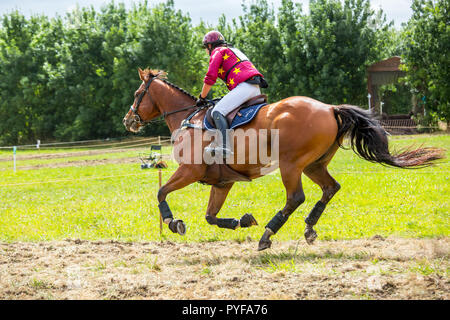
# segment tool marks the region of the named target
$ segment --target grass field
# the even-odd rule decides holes
[[[88,166],[70,166],[62,168],[45,168],[12,172],[12,161],[0,161],[0,241],[35,241],[71,239],[84,239],[88,240],[109,239],[125,241],[159,241],[159,213],[157,205],[158,176],[156,170],[141,170],[136,151],[131,150],[118,155],[92,155],[93,159],[136,157],[135,163]],[[331,240],[368,238],[374,235],[421,238],[448,237],[450,233],[450,164],[446,158],[437,166],[416,170],[405,170],[388,168],[370,163],[359,158],[351,151],[339,150],[329,167],[331,173],[343,188],[331,201],[316,228],[320,240]],[[246,212],[252,213],[260,224],[256,227],[234,231],[222,230],[208,225],[204,218],[209,196],[209,187],[195,184],[170,194],[167,200],[176,218],[184,220],[188,227],[187,234],[183,237],[173,234],[164,225],[163,238],[172,241],[205,242],[223,240],[245,241],[249,237],[256,241],[263,233],[265,224],[284,206],[285,194],[280,175],[276,173],[247,183],[235,184],[219,216],[240,218]],[[304,218],[321,196],[320,188],[304,176],[303,182],[306,200],[274,238],[278,240],[295,240],[303,237]],[[450,135],[445,135],[391,136],[392,147],[400,148],[412,144],[447,148],[447,158],[450,154]],[[35,159],[25,160],[17,165],[31,165],[79,160],[79,157],[54,159]],[[163,181],[167,180],[177,165],[170,162],[170,167],[163,172]],[[11,153],[1,151],[0,158],[12,157]],[[49,154],[58,150],[48,150]]]

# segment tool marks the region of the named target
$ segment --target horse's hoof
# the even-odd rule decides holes
[[[258,247],[258,251],[261,251],[267,249],[271,247],[272,241],[269,239],[261,239],[259,242]]]
[[[240,220],[240,226],[241,228],[245,228],[250,227],[254,225],[258,225],[257,221],[256,220],[253,216],[252,214],[247,213],[243,215]]]
[[[186,225],[182,220],[174,219],[169,224],[169,228],[173,233],[177,233],[182,236],[184,236],[186,232]]]
[[[316,240],[317,236],[317,235],[316,231],[312,228],[306,228],[304,234],[307,244],[311,245]]]
[[[177,231],[179,235],[184,236],[186,233],[186,225],[182,220],[178,220],[176,228],[177,228]]]

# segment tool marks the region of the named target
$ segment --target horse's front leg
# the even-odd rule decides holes
[[[157,197],[159,204],[158,206],[164,223],[166,223],[172,232],[184,235],[186,231],[186,226],[182,220],[174,219],[173,215],[166,200],[166,198],[169,193],[187,186],[202,179],[207,168],[203,165],[181,165],[163,186],[159,189]]]
[[[226,199],[229,192],[233,185],[233,183],[228,184],[228,185],[221,187],[212,186],[207,211],[205,217],[208,223],[212,225],[216,225],[221,228],[225,228],[234,230],[240,227],[249,227],[253,225],[257,225],[257,222],[251,214],[246,214],[239,220],[232,218],[217,218],[217,215]]]

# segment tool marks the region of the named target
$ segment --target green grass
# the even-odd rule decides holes
[[[13,172],[6,164],[0,172],[0,241],[35,241],[77,238],[90,240],[107,239],[126,241],[159,241],[159,213],[157,205],[158,177],[156,170],[141,170],[136,150],[136,164],[114,164],[80,167],[46,168]],[[368,238],[374,235],[406,237],[444,237],[449,235],[450,189],[450,164],[446,159],[437,166],[416,170],[405,170],[388,168],[362,160],[351,151],[339,150],[329,167],[330,172],[343,187],[330,203],[316,227],[320,239],[345,239]],[[176,218],[184,220],[188,227],[186,236],[182,237],[171,233],[164,224],[163,239],[174,241],[212,241],[225,240],[244,241],[249,237],[255,240],[259,239],[267,222],[284,206],[285,192],[280,177],[278,172],[247,183],[237,183],[231,191],[220,213],[220,217],[240,217],[247,212],[252,213],[259,222],[259,226],[233,231],[220,229],[207,223],[204,218],[208,202],[210,188],[197,183],[170,194],[167,200]],[[304,218],[321,196],[321,189],[304,176],[303,183],[307,200],[292,216],[274,238],[278,240],[298,239],[303,237]],[[392,147],[399,148],[413,144],[447,148],[447,158],[450,154],[450,135],[424,135],[414,136],[391,137]],[[170,167],[163,172],[163,181],[167,181],[177,164],[170,163]],[[27,166],[34,161],[45,160],[30,160],[21,165]],[[68,159],[51,159],[56,162],[68,161]]]
[[[444,261],[437,260],[431,262],[426,259],[422,259],[415,263],[415,265],[409,268],[410,271],[416,273],[420,274],[425,276],[436,275],[443,277],[448,277],[450,273],[449,269]]]

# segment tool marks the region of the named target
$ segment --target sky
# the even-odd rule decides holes
[[[10,12],[15,9],[19,9],[20,12],[27,16],[35,14],[43,14],[52,17],[58,14],[63,16],[67,12],[73,10],[77,4],[81,7],[93,5],[97,9],[101,8],[105,3],[109,3],[111,0],[0,0],[0,15]],[[201,19],[214,25],[222,14],[226,14],[227,20],[238,17],[242,14],[241,0],[223,0],[219,1],[213,0],[174,0],[176,8],[184,12],[188,12],[194,24],[198,23]],[[400,27],[402,23],[408,21],[412,13],[411,6],[412,0],[371,0],[371,6],[375,9],[382,8],[386,14],[388,21],[393,20],[396,27]],[[309,0],[294,0],[294,2],[301,3],[305,12],[307,12]],[[127,8],[131,6],[133,2],[140,2],[133,0],[116,0],[115,3],[124,2]],[[275,9],[280,6],[282,0],[267,0],[274,4]],[[149,0],[149,4],[154,4],[164,2],[163,0]]]

